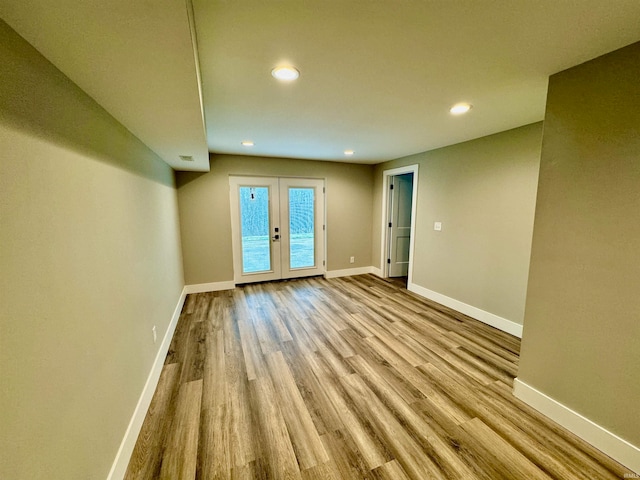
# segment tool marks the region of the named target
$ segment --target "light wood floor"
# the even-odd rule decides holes
[[[370,275],[328,280],[317,278],[251,285],[230,291],[189,295],[178,324],[156,392],[129,465],[126,479],[408,479],[619,479],[630,472],[511,396],[513,378],[517,373],[520,342],[515,338]]]

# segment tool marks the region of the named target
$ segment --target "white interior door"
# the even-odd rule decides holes
[[[390,179],[391,196],[390,194],[391,208],[390,209],[391,214],[390,225],[389,277],[399,277],[408,275],[410,245],[411,237],[411,224],[413,181],[413,174],[409,173],[395,176]]]
[[[318,179],[231,176],[230,181],[230,190],[234,268],[234,280],[237,284],[324,274],[324,180]]]

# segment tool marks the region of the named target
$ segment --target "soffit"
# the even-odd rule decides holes
[[[35,0],[4,1],[0,1],[0,16],[50,61],[172,167],[187,170],[209,170],[209,159],[187,5],[184,0],[111,0],[107,1]],[[181,161],[179,155],[193,156],[193,162]]]

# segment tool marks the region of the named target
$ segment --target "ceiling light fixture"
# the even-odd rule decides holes
[[[468,103],[458,103],[450,108],[450,112],[455,115],[460,115],[468,112],[472,107],[472,105]]]
[[[288,82],[295,80],[299,77],[300,73],[297,69],[291,66],[281,66],[273,69],[271,73],[273,77],[279,80]]]
[[[246,147],[250,147],[254,146],[254,143],[255,142],[246,140],[241,142],[241,145]]]
[[[350,156],[354,154],[355,152],[352,150],[345,150],[344,153],[345,155]]]

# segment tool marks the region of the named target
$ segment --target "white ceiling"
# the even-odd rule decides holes
[[[542,120],[549,75],[640,40],[640,0],[193,0],[206,123],[206,138],[203,127],[197,70],[189,26],[189,0],[0,0],[0,16],[107,110],[176,169],[208,170],[207,148],[213,152],[373,163],[448,145]],[[294,84],[280,84],[270,76],[271,68],[282,63],[293,63],[302,74]],[[447,109],[459,101],[471,102],[475,107],[465,116],[453,117]],[[194,155],[193,164],[181,162],[177,155]],[[254,140],[255,147],[241,147],[242,140]],[[355,149],[354,157],[344,157],[344,149]]]
[[[548,76],[640,39],[640,0],[332,0],[308,1],[294,0],[193,0],[201,62],[209,149],[214,152],[251,154],[373,163],[456,143],[543,120]],[[302,74],[294,84],[281,85],[269,75],[273,66],[290,61]],[[448,108],[462,100],[475,106],[466,116],[453,117]],[[242,139],[254,140],[255,146],[249,149],[240,145]],[[355,149],[354,157],[344,157],[344,149]]]

